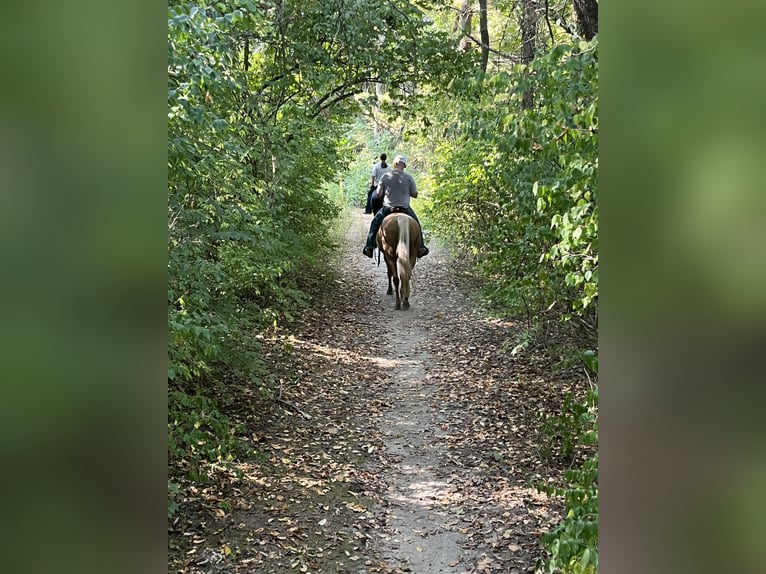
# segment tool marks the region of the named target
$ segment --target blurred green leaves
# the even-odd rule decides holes
[[[600,321],[601,379],[613,382],[601,392],[601,494],[604,498],[602,565],[627,573],[644,571],[703,574],[724,569],[741,572],[762,570],[764,558],[748,542],[766,531],[751,520],[752,508],[763,507],[763,493],[740,486],[758,481],[765,458],[763,419],[752,410],[766,400],[760,363],[766,319],[766,269],[763,251],[766,215],[762,176],[766,142],[763,101],[766,96],[766,77],[760,72],[766,55],[761,32],[766,6],[748,1],[727,4],[683,1],[671,3],[652,1],[634,5],[604,5],[601,12],[602,98],[600,155],[602,195],[602,262],[605,267]],[[635,506],[630,499],[649,501]]]
[[[8,525],[3,540],[6,570],[77,572],[147,571],[165,551],[155,540],[163,535],[160,524],[151,525],[152,508],[166,497],[150,487],[162,481],[166,448],[157,441],[165,427],[165,312],[157,296],[166,289],[166,61],[165,10],[138,3],[43,3],[9,5],[0,24],[3,88],[0,98],[0,198],[0,266],[3,278],[0,294],[0,379],[3,389],[0,449],[4,462],[4,516]]]

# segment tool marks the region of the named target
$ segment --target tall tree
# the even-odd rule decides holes
[[[480,27],[481,49],[481,69],[483,73],[486,73],[488,63],[489,49],[489,35],[488,28],[487,5],[487,0],[479,0],[480,12]]]
[[[461,51],[466,52],[473,48],[473,44],[470,38],[472,31],[472,22],[473,10],[471,6],[471,0],[462,0],[461,6],[456,14],[455,23],[453,26],[453,31],[461,30],[462,36],[459,46]]]
[[[597,0],[573,0],[574,7],[576,15],[578,30],[585,39],[590,40],[598,33],[598,4]]]
[[[535,55],[536,45],[536,34],[538,18],[538,6],[536,0],[523,0],[523,11],[521,19],[521,33],[522,37],[521,54],[522,64],[529,65],[533,60]],[[522,103],[523,109],[529,109],[533,108],[534,91],[531,87],[524,92]]]

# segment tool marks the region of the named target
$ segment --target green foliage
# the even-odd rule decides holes
[[[396,148],[401,145],[398,136],[387,129],[380,130],[376,136],[371,127],[361,120],[358,120],[349,126],[343,140],[353,158],[348,164],[343,177],[343,187],[347,191],[345,199],[347,204],[358,207],[364,207],[366,203],[366,196],[369,189],[371,179],[370,175],[373,165],[378,162],[381,153],[387,153],[388,163],[392,164],[395,155],[401,152]]]
[[[436,106],[432,111],[444,127],[433,149],[438,160],[432,165],[433,204],[427,215],[432,228],[474,256],[481,274],[489,280],[487,295],[513,312],[523,312],[534,318],[557,302],[577,315],[592,311],[598,296],[598,221],[597,188],[598,149],[597,44],[561,45],[536,59],[526,71],[522,67],[483,78],[455,80],[450,87],[457,94],[448,107]],[[534,87],[535,105],[531,110],[521,108],[523,94]]]
[[[571,574],[595,574],[598,570],[598,453],[587,459],[581,468],[567,471],[565,477],[568,483],[565,488],[559,488],[546,486],[539,489],[550,496],[559,496],[563,498],[566,506],[566,516],[556,529],[542,536],[542,542],[549,555],[545,562],[543,571],[552,574],[556,573]]]
[[[580,467],[565,472],[566,486],[537,485],[537,489],[551,496],[561,497],[565,505],[565,518],[554,530],[543,535],[542,542],[548,554],[543,570],[548,573],[581,574],[596,574],[598,569],[598,453],[594,452],[586,458]],[[557,417],[548,417],[542,428],[551,441],[557,441],[557,447],[562,454],[571,458],[579,446],[594,447],[598,442],[598,428],[597,415],[598,387],[594,385],[588,392],[584,402],[577,404],[571,394],[566,395],[561,415]],[[580,355],[587,368],[597,375],[597,355],[591,351],[586,351]]]
[[[187,470],[189,478],[202,483],[208,479],[208,470],[212,464],[223,464],[232,460],[242,449],[236,437],[237,428],[228,417],[222,414],[217,408],[214,401],[200,394],[190,395],[180,391],[172,391],[169,397],[168,428],[168,451],[171,459],[179,462]],[[175,492],[169,485],[169,493]],[[169,513],[171,505],[169,500]]]
[[[270,66],[281,66],[256,54],[249,74],[241,67],[241,33],[273,33],[272,25],[254,5],[244,4],[239,8],[205,7],[180,2],[169,9],[169,140],[168,144],[169,216],[169,378],[189,381],[221,371],[247,372],[258,364],[258,346],[254,336],[259,328],[288,318],[308,300],[298,286],[298,278],[315,266],[315,257],[330,247],[326,233],[336,209],[322,192],[323,183],[333,176],[338,154],[331,137],[335,134],[316,118],[306,117],[305,110],[273,103],[263,91],[257,94],[249,90],[262,74],[271,74]]]
[[[307,300],[299,279],[317,267],[332,244],[327,237],[340,208],[339,168],[360,155],[342,136],[349,120],[376,97],[355,98],[368,92],[370,83],[385,80],[390,92],[403,95],[388,100],[392,110],[405,106],[406,92],[399,92],[402,85],[440,78],[460,61],[444,35],[427,27],[418,8],[408,4],[397,7],[370,1],[342,2],[335,7],[319,2],[285,2],[278,12],[244,0],[210,5],[172,1],[168,11],[168,103],[169,263],[168,318],[170,333],[168,378],[190,381],[203,376],[216,376],[215,368],[248,370],[248,360],[257,362],[258,348],[252,334],[264,326],[290,318]],[[353,185],[354,194],[363,194],[363,186]]]
[[[177,484],[168,479],[168,494],[167,511],[168,519],[170,519],[174,516],[178,509],[178,504],[176,500],[176,497],[179,491],[179,488]]]
[[[541,452],[544,458],[559,458],[565,462],[571,462],[579,445],[591,446],[597,444],[597,410],[598,388],[594,387],[588,391],[584,401],[578,402],[572,393],[567,393],[564,397],[563,405],[560,412],[555,414],[541,413],[542,422],[541,429],[546,441],[541,446]]]
[[[595,352],[591,350],[587,350],[581,353],[582,360],[588,370],[593,373],[598,373],[598,358]]]

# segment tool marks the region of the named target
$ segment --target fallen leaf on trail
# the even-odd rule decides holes
[[[488,572],[491,570],[493,562],[492,560],[485,556],[480,559],[476,566],[476,572]]]
[[[363,506],[359,504],[355,503],[350,503],[348,502],[344,505],[348,508],[356,512],[365,512],[367,509]]]

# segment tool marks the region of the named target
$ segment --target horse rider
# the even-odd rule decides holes
[[[404,155],[399,155],[394,159],[393,170],[385,174],[381,177],[375,194],[379,197],[384,196],[383,206],[371,222],[366,244],[363,250],[363,254],[371,258],[373,254],[374,240],[384,218],[391,213],[397,211],[404,212],[417,221],[420,228],[420,240],[418,254],[419,258],[427,255],[429,251],[425,244],[421,225],[415,213],[410,206],[410,198],[416,198],[418,194],[416,183],[411,175],[402,171],[406,168],[407,160]]]
[[[381,161],[374,165],[371,171],[371,184],[367,194],[367,202],[365,210],[367,214],[372,213],[374,216],[382,206],[382,199],[378,199],[374,197],[380,178],[386,173],[390,172],[392,168],[387,162],[387,153],[382,153],[379,157]]]

